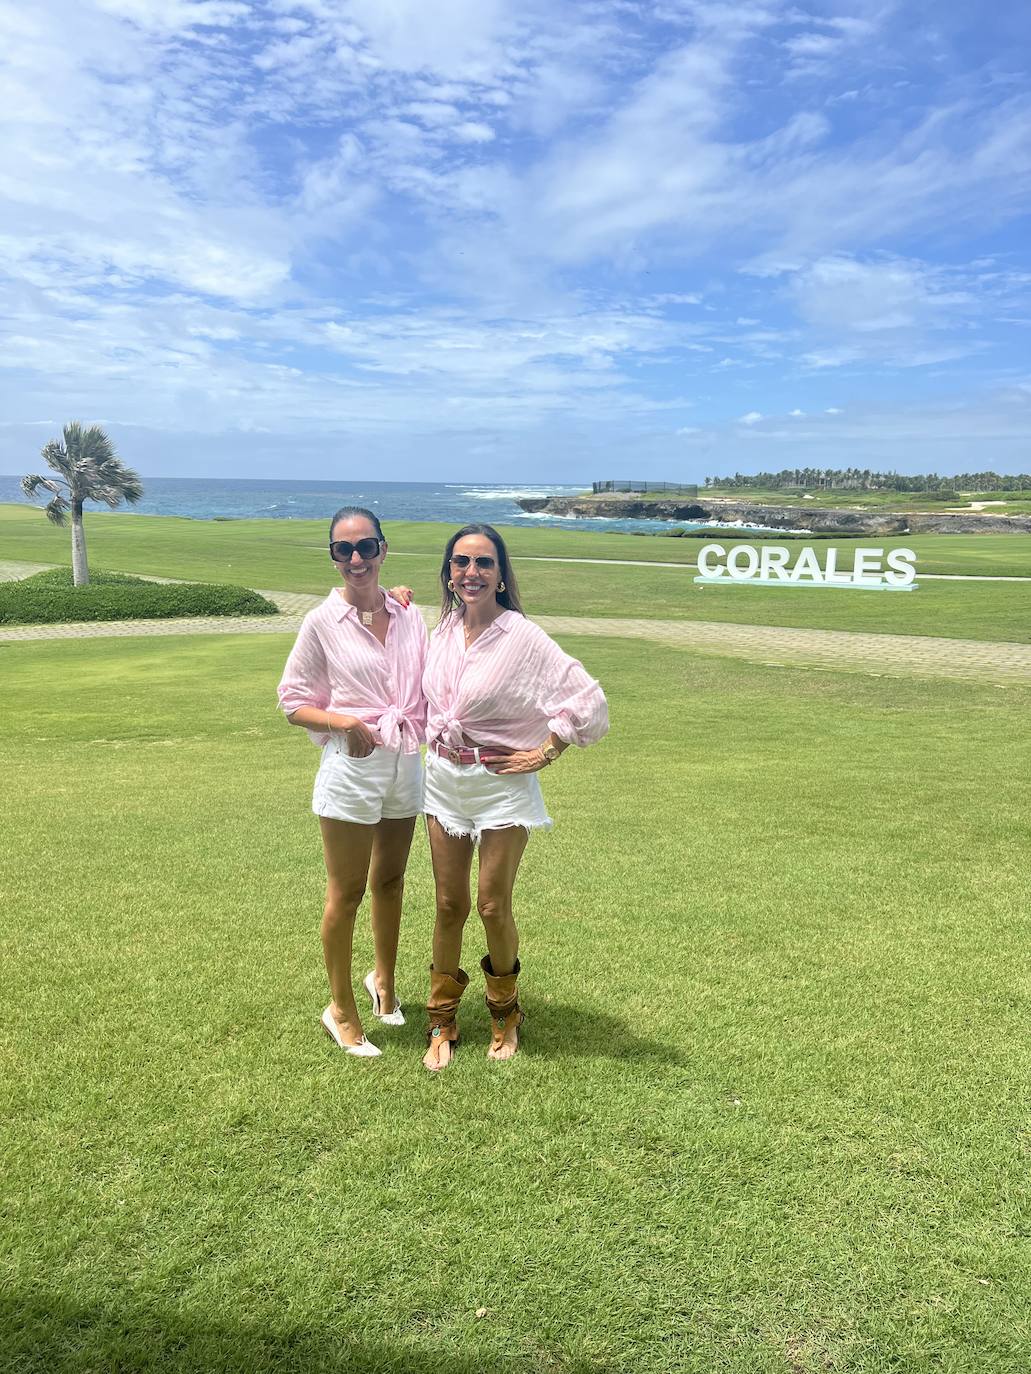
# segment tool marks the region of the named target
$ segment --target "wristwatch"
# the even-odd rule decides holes
[[[540,746],[540,751],[545,760],[550,764],[559,758],[561,751],[553,744],[549,740]]]

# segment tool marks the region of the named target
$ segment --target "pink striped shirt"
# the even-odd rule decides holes
[[[278,690],[280,707],[287,715],[303,706],[356,717],[369,727],[379,746],[404,753],[417,752],[425,730],[426,709],[421,684],[427,649],[427,630],[418,608],[412,603],[406,610],[387,595],[384,603],[389,616],[385,645],[381,645],[371,630],[360,623],[357,611],[335,587],[323,602],[306,615],[287,661]],[[329,734],[309,729],[310,738],[321,746],[329,740]]]
[[[601,738],[608,729],[607,703],[600,687],[579,662],[565,653],[543,630],[518,613],[505,610],[466,650],[462,617],[454,614],[432,632],[423,681],[428,711],[427,740],[438,738],[453,748],[465,743],[496,744],[523,751],[541,744],[550,731],[565,742],[585,747]]]

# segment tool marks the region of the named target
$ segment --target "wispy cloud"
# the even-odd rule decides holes
[[[982,397],[1026,354],[1031,263],[1019,228],[1031,197],[1031,99],[1013,73],[1013,43],[993,54],[988,14],[977,66],[946,3],[928,49],[895,7],[857,4],[849,15],[822,1],[804,12],[778,1],[666,0],[654,7],[498,0],[52,0],[34,9],[0,0],[0,48],[7,96],[0,122],[0,302],[7,413],[116,415],[169,432],[261,427],[282,436],[337,432],[527,432],[561,424],[653,451],[658,415],[673,465],[702,443],[770,443],[788,413],[796,439],[807,415],[833,415],[835,398],[864,397],[856,413],[888,415],[869,401],[902,368],[924,389],[913,405],[930,404],[936,387]]]

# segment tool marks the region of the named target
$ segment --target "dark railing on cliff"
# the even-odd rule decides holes
[[[696,498],[698,494],[698,484],[634,480],[617,480],[593,481],[592,488],[594,495],[610,492],[641,493],[660,493],[685,496]]]

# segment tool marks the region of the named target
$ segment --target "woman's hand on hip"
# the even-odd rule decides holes
[[[508,774],[520,774],[536,772],[547,766],[548,761],[539,748],[524,751],[514,750],[503,750],[498,746],[491,746],[491,753],[496,754],[505,753],[501,760],[492,760],[486,765],[491,772],[501,775]]]

